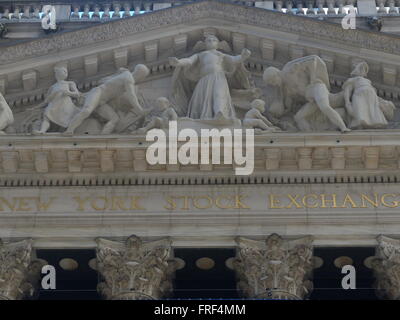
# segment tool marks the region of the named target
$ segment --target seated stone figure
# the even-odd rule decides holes
[[[5,134],[4,130],[15,121],[14,120],[13,114],[8,104],[2,94],[0,92],[0,134]]]
[[[368,71],[368,65],[366,62],[362,62],[357,64],[351,74],[352,77],[347,80],[343,85],[345,103],[346,109],[351,118],[350,127],[356,129],[375,129],[387,127],[389,121],[393,116],[395,107],[393,103],[382,99],[377,96],[376,90],[372,85],[370,80],[366,78]]]
[[[166,97],[161,97],[156,100],[156,110],[160,116],[154,116],[146,126],[137,130],[135,133],[142,134],[152,129],[157,128],[157,129],[168,128],[168,122],[173,121],[178,119],[177,113],[171,105],[170,101]]]
[[[68,72],[66,68],[62,67],[57,67],[54,69],[57,82],[53,85],[50,88],[43,103],[34,108],[46,107],[40,129],[33,131],[33,134],[43,134],[47,132],[52,122],[62,127],[67,128],[72,118],[79,112],[79,108],[75,104],[71,98],[78,98],[82,95],[78,90],[75,82],[66,80],[68,76]]]
[[[261,113],[265,112],[265,102],[260,99],[254,99],[250,105],[251,109],[245,114],[243,121],[243,127],[248,128],[256,129],[260,129],[264,131],[281,131],[281,129],[275,126],[265,117]]]

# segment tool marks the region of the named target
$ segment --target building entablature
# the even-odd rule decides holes
[[[178,163],[148,164],[146,152],[154,142],[146,140],[144,136],[125,135],[64,137],[57,134],[41,137],[14,136],[10,135],[2,136],[0,145],[1,163],[0,169],[1,175],[0,182],[2,186],[45,185],[64,185],[153,184],[157,183],[180,184],[209,184],[222,183],[226,184],[238,182],[249,183],[301,183],[324,182],[328,183],[365,182],[397,182],[400,177],[398,173],[400,162],[400,132],[396,130],[384,130],[375,132],[355,132],[344,135],[337,133],[310,133],[306,134],[286,133],[265,134],[255,135],[254,172],[248,176],[235,175],[236,166],[234,155],[231,164],[224,164],[224,155],[221,151],[220,164],[212,164],[212,151],[210,152],[209,163],[202,164],[200,158],[197,162],[185,165]],[[178,150],[186,143],[178,141]],[[196,149],[199,155],[202,151],[200,144]],[[168,152],[175,152],[166,150],[167,157],[171,156]]]

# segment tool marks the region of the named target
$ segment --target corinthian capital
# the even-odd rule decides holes
[[[306,237],[295,240],[284,240],[278,234],[273,234],[264,241],[256,241],[240,237],[236,239],[237,245],[237,254],[233,264],[239,280],[238,287],[246,298],[277,299],[288,299],[292,300],[303,299],[311,293],[312,289],[312,282],[308,280],[312,273],[313,265],[312,259],[313,255],[312,238]]]
[[[159,299],[166,296],[172,290],[172,278],[177,265],[172,257],[173,253],[170,239],[164,239],[156,241],[144,243],[139,237],[133,235],[128,238],[125,244],[104,239],[98,239],[97,256],[97,268],[101,275],[104,281],[98,284],[98,290],[106,299],[113,300],[136,300]]]
[[[393,300],[400,300],[400,240],[391,238],[384,236],[378,236],[378,246],[376,249],[376,256],[371,262],[372,269],[374,270],[376,279],[375,287],[377,288],[377,295],[381,298],[385,298]]]
[[[25,240],[17,242],[5,244],[0,240],[0,300],[17,300],[31,297],[34,295],[40,276],[40,270],[42,265],[38,260],[34,260],[33,257],[32,240]]]

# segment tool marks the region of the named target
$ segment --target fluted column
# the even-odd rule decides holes
[[[378,236],[378,245],[376,249],[376,256],[371,262],[371,266],[375,273],[376,281],[375,285],[377,296],[383,299],[400,300],[400,240],[391,238],[384,236]]]
[[[173,254],[171,246],[171,241],[167,239],[144,243],[139,237],[133,235],[128,238],[125,244],[105,239],[97,239],[97,269],[103,278],[103,282],[99,283],[98,290],[106,299],[113,300],[140,300],[159,299],[168,295],[172,290],[172,280],[176,266],[176,261],[172,258]]]
[[[42,265],[38,260],[34,260],[33,256],[32,241],[28,240],[5,244],[0,239],[0,300],[18,300],[31,297],[35,294],[40,277],[40,272]]]
[[[278,234],[273,234],[264,241],[256,241],[240,237],[236,239],[237,245],[237,253],[233,265],[237,275],[238,281],[238,288],[246,298],[273,299],[297,300],[306,298],[311,292],[313,287],[312,283],[309,279],[312,273],[313,267],[313,250],[311,237],[306,237],[295,240],[284,240]]]

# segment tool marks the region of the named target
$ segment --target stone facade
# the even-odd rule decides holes
[[[71,32],[58,32],[32,40],[5,44],[0,49],[0,235],[6,244],[0,245],[0,298],[19,299],[34,295],[41,265],[34,257],[34,251],[44,249],[96,249],[97,271],[100,277],[98,291],[105,299],[162,299],[173,291],[174,275],[178,267],[173,251],[180,248],[236,248],[236,257],[232,263],[240,293],[247,298],[278,299],[307,299],[313,290],[314,249],[324,247],[377,247],[376,257],[371,262],[377,281],[376,288],[382,297],[398,300],[398,252],[400,196],[398,192],[400,159],[399,138],[399,39],[392,35],[360,29],[345,31],[339,25],[291,14],[290,2],[285,3],[288,14],[216,1],[202,1],[130,17],[118,18]],[[205,128],[254,129],[254,170],[251,175],[236,175],[237,163],[150,164],[145,153],[152,144],[144,134],[153,129],[165,132],[170,121],[177,121],[179,128],[200,130]],[[83,4],[83,15],[74,9],[71,19],[84,20],[91,8]],[[282,4],[275,0],[274,9],[281,12]],[[334,3],[327,1],[328,11],[334,9]],[[186,144],[179,140],[177,148]]]

